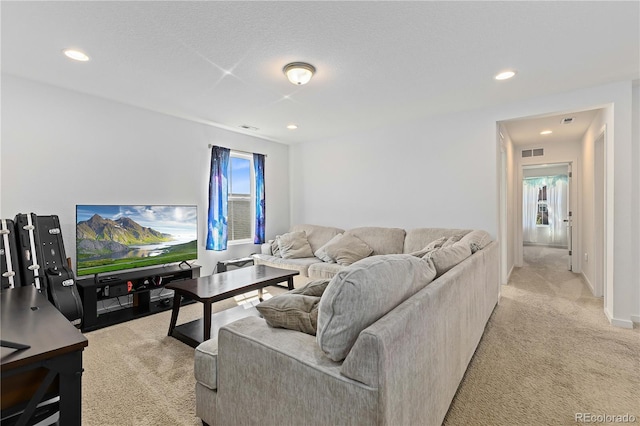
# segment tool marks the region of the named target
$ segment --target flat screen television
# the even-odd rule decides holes
[[[98,274],[151,266],[177,263],[197,259],[197,207],[189,205],[76,205],[76,272],[78,276]]]

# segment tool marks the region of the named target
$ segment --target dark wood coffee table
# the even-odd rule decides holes
[[[170,283],[165,287],[174,291],[173,308],[168,332],[168,336],[172,336],[193,347],[209,339],[213,330],[214,336],[220,327],[241,318],[253,315],[259,315],[255,308],[247,309],[241,306],[226,310],[212,315],[212,304],[253,290],[258,290],[259,299],[262,300],[262,288],[272,285],[287,281],[289,290],[293,290],[293,277],[300,273],[296,271],[275,268],[263,265],[257,265],[203,277]],[[192,299],[203,303],[204,309],[203,318],[176,326],[182,297]]]

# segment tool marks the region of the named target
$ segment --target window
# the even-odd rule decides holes
[[[253,234],[252,229],[253,223],[252,206],[253,202],[252,187],[252,156],[231,151],[230,156],[229,181],[228,210],[228,240],[236,242],[243,240],[250,240]]]
[[[538,189],[537,211],[536,218],[536,225],[541,226],[548,226],[549,224],[548,210],[547,197],[547,187],[546,185]]]

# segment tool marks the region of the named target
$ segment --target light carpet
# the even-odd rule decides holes
[[[502,287],[502,297],[489,322],[483,338],[462,382],[445,420],[445,425],[577,425],[575,413],[589,413],[593,415],[634,415],[640,424],[640,331],[611,327],[602,310],[602,299],[593,297],[580,276],[563,270],[555,250],[527,247],[524,267],[514,270],[509,285]],[[83,426],[116,425],[200,425],[195,415],[195,404],[192,348],[166,335],[170,318],[168,311],[85,334],[90,342],[84,353],[83,400]],[[197,303],[181,308],[178,324],[202,316],[202,305]],[[237,302],[231,300],[214,304],[214,312],[234,306]],[[280,294],[284,289],[269,287],[269,293]]]

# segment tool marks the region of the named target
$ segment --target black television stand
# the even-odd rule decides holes
[[[167,266],[163,266],[110,274],[79,277],[76,280],[83,306],[84,313],[81,326],[81,331],[86,332],[171,309],[171,304],[151,303],[151,290],[158,289],[172,282],[200,277],[200,266],[187,264],[188,268],[181,263]],[[98,313],[98,302],[109,299],[117,299],[117,304],[121,303],[119,297],[132,295],[133,302],[130,307],[106,312]]]

